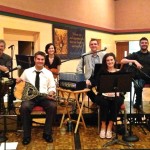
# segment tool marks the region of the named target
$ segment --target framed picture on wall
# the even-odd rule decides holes
[[[53,41],[56,48],[56,54],[62,59],[76,59],[80,58],[83,53],[85,53],[85,30],[82,28],[69,26],[67,25],[53,25]]]
[[[64,29],[56,28],[54,28],[54,44],[56,48],[56,53],[59,55],[67,55],[68,53],[68,30]]]

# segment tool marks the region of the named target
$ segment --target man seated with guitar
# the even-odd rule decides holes
[[[24,133],[23,131],[23,139],[22,143],[25,145],[29,144],[31,140],[31,114],[33,107],[37,105],[42,106],[46,113],[46,118],[45,125],[43,133],[43,138],[48,142],[53,142],[52,133],[52,126],[54,118],[56,114],[56,103],[53,98],[56,92],[56,87],[53,75],[51,72],[44,67],[45,61],[45,53],[41,51],[39,51],[35,53],[34,58],[35,66],[24,70],[23,75],[22,73],[21,77],[16,79],[16,86],[21,83],[25,81],[30,83],[37,88],[37,89],[40,93],[44,93],[48,95],[44,96],[39,95],[32,99],[28,100],[24,99],[21,104],[20,113],[22,121]],[[25,87],[24,90],[26,90]]]
[[[47,44],[45,47],[45,52],[49,55],[46,55],[45,66],[45,67],[53,73],[55,79],[58,77],[60,69],[61,61],[59,57],[54,53],[56,53],[56,49],[54,45],[51,43]]]

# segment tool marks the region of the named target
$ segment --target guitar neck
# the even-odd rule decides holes
[[[44,96],[45,97],[49,95],[45,93],[44,93],[39,93],[39,96]]]
[[[45,97],[49,95],[45,93],[44,93],[39,93],[38,96],[42,96]],[[52,98],[56,98],[55,94]]]

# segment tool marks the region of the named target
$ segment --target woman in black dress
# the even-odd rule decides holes
[[[57,78],[59,74],[61,62],[60,58],[56,55],[56,50],[55,46],[51,43],[50,43],[46,45],[45,48],[45,52],[47,53],[45,63],[45,67],[51,71],[53,74],[55,79],[56,78]]]

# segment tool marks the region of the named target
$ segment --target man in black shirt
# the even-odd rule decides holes
[[[143,88],[146,83],[150,83],[150,52],[148,50],[149,41],[148,40],[146,37],[142,37],[139,42],[141,50],[137,52],[135,52],[126,57],[121,60],[121,64],[129,64],[129,65],[133,64],[133,67],[135,71],[134,74],[135,79],[135,83],[134,85],[136,97],[135,104],[133,106],[134,108],[139,109],[140,109],[140,105],[142,104],[142,94]]]
[[[1,39],[0,40],[0,77],[3,77],[5,72],[9,70],[10,69],[12,64],[12,60],[10,56],[4,53],[4,52],[6,45],[5,41]]]
[[[0,93],[1,91],[0,96],[1,96],[0,99],[0,113],[5,109],[3,100],[2,96],[6,94],[7,93],[3,93],[8,91],[3,91],[6,89],[3,89],[3,85],[4,86],[1,82],[2,77],[9,77],[7,76],[9,75],[4,73],[6,72],[11,68],[12,60],[10,56],[4,53],[4,52],[6,45],[5,41],[1,39],[0,40]]]

